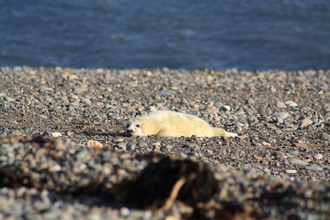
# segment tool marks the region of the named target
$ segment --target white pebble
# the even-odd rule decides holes
[[[292,169],[288,169],[287,168],[286,173],[291,174],[293,174],[297,172],[297,170]]]
[[[314,155],[313,157],[318,160],[322,159],[323,157],[323,155],[319,153],[319,154]]]
[[[59,132],[55,132],[51,134],[53,135],[51,136],[56,137],[61,137],[63,135]]]
[[[292,101],[287,101],[284,103],[288,106],[293,107],[298,106],[298,104]]]

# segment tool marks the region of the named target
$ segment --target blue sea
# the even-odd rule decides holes
[[[255,70],[276,69],[287,70],[330,69],[330,0],[217,0],[179,0],[138,0],[1,0],[0,5],[0,66],[31,66],[87,68],[105,67],[110,68],[138,68],[149,69],[166,67],[176,69],[206,69],[222,70],[234,68],[241,70]]]

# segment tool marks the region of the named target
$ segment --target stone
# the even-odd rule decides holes
[[[323,170],[323,168],[317,165],[309,165],[305,166],[305,169],[316,170],[319,170],[317,171],[322,170]]]
[[[287,168],[286,173],[291,174],[297,173],[297,170],[292,169],[288,169]]]
[[[292,159],[289,159],[289,163],[294,164],[301,165],[305,166],[309,164],[308,163],[299,159],[294,158],[290,158]]]
[[[63,135],[59,132],[53,132],[51,135],[54,137],[61,137]]]
[[[304,119],[300,121],[300,127],[307,127],[307,126],[312,124],[314,122],[312,120],[308,119]]]
[[[285,104],[286,105],[290,107],[294,107],[298,106],[298,104],[292,101],[286,101]]]
[[[283,152],[280,151],[276,151],[272,153],[271,156],[278,157],[285,156]]]
[[[281,121],[284,122],[282,121],[291,115],[286,112],[277,112],[272,115],[279,121]]]
[[[322,159],[323,157],[323,155],[319,153],[319,154],[314,155],[313,157],[318,160]]]
[[[276,106],[279,108],[286,108],[287,107],[284,102],[277,102]]]
[[[97,141],[93,140],[88,140],[86,144],[88,148],[101,149],[103,148],[103,144]]]
[[[299,151],[294,149],[292,150],[287,150],[286,153],[288,153],[292,155],[298,155]]]
[[[330,134],[323,132],[321,136],[321,139],[325,140],[329,140],[330,138]]]

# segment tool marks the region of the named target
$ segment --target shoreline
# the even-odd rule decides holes
[[[216,210],[226,211],[226,204],[238,201],[245,211],[239,212],[239,207],[234,206],[237,215],[246,215],[257,218],[270,218],[287,219],[293,215],[299,218],[307,216],[325,219],[330,216],[328,206],[330,199],[330,157],[329,146],[330,140],[330,78],[330,71],[315,70],[290,72],[275,70],[249,72],[251,71],[171,70],[166,68],[153,70],[125,69],[120,70],[92,69],[10,67],[0,67],[0,129],[2,150],[0,163],[1,167],[22,162],[31,178],[38,182],[42,178],[50,183],[40,183],[44,191],[39,192],[29,188],[19,191],[7,188],[0,188],[0,200],[9,202],[0,212],[5,217],[14,216],[14,207],[22,207],[27,204],[33,211],[32,217],[41,216],[51,213],[55,216],[67,215],[69,220],[76,216],[87,219],[86,213],[101,218],[116,216],[115,219],[131,218],[160,219],[170,215],[179,218],[190,216],[183,213],[190,209],[177,203],[167,212],[161,211],[153,212],[124,207],[115,208],[107,205],[94,196],[73,196],[74,203],[67,194],[61,198],[62,203],[69,206],[71,210],[52,206],[60,201],[52,184],[63,187],[74,188],[84,181],[81,176],[84,171],[89,180],[96,180],[101,177],[114,185],[126,178],[133,178],[150,163],[147,159],[137,160],[135,155],[148,155],[154,153],[166,156],[203,162],[212,166],[221,191],[216,196]],[[214,127],[221,127],[230,132],[240,133],[240,138],[189,138],[127,137],[123,136],[123,125],[128,118],[163,109],[180,111],[196,115],[206,120]],[[39,195],[42,200],[49,200],[49,206],[42,211],[37,202],[25,198],[32,195]],[[88,148],[86,144],[90,139],[102,144],[102,150]],[[46,139],[46,143],[29,141],[24,143],[18,140],[14,136],[22,140],[40,136]],[[22,157],[19,153],[29,152],[33,146],[44,150],[33,150],[30,157]],[[78,182],[72,182],[66,173],[71,173]],[[262,198],[270,195],[276,196],[268,202]],[[70,155],[77,160],[62,159],[64,155]],[[204,217],[211,215],[215,211],[205,210]],[[22,216],[14,219],[23,219],[23,214],[27,211],[21,210]],[[50,152],[44,152],[46,146],[50,148]],[[81,205],[83,211],[76,205]],[[284,196],[279,199],[276,195]]]

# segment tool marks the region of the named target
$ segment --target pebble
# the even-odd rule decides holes
[[[133,143],[129,143],[128,145],[127,143],[127,150],[133,151],[136,147],[137,146]]]
[[[61,137],[63,135],[59,132],[53,132],[51,135],[54,137]]]
[[[171,93],[165,92],[161,92],[156,94],[159,96],[166,97],[170,97],[173,95]]]
[[[286,155],[282,152],[280,151],[276,151],[272,153],[271,156],[278,157],[284,156]]]
[[[307,126],[312,124],[314,122],[312,120],[308,119],[304,119],[300,121],[300,127],[307,127]]]
[[[329,140],[330,138],[330,134],[323,132],[321,136],[322,139],[325,140]]]
[[[140,141],[139,143],[138,141],[138,146],[143,148],[148,147],[148,143],[144,141]]]
[[[93,140],[88,140],[90,141],[87,141],[86,145],[88,146],[86,147],[98,149],[102,149],[103,148],[103,144],[97,141]]]
[[[294,107],[298,106],[298,104],[292,101],[286,101],[285,104],[286,105],[290,107]]]
[[[283,123],[283,120],[290,116],[287,112],[276,112],[278,113],[274,113],[273,115],[277,120],[278,123]]]
[[[125,218],[126,217],[130,214],[130,210],[126,207],[122,207],[119,212],[120,212],[120,215]]]
[[[299,151],[297,150],[287,150],[286,152],[292,155],[298,155]]]
[[[286,173],[291,174],[297,173],[297,170],[289,169],[288,170],[287,168]]]
[[[309,165],[304,167],[306,168],[304,169],[317,170],[323,170],[323,168],[317,165]]]
[[[286,106],[284,102],[277,102],[277,105],[275,105],[279,108],[286,108]]]
[[[323,155],[321,154],[315,154],[313,157],[317,160],[319,160],[323,158]]]
[[[308,163],[299,159],[293,158],[292,158],[288,160],[291,164],[303,165],[304,166],[308,165]]]

